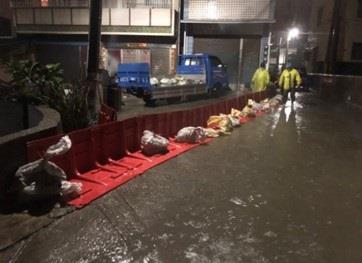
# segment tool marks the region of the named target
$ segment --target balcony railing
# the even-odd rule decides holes
[[[275,0],[184,0],[184,21],[197,22],[260,22],[274,21]]]
[[[45,7],[89,7],[89,0],[12,0],[11,2],[13,8],[24,8]],[[103,7],[106,8],[171,8],[172,4],[172,0],[103,0]]]
[[[175,11],[172,0],[103,0],[102,17],[102,33],[116,35],[149,35],[174,36],[175,30]],[[13,0],[12,5],[16,27],[16,32],[19,33],[74,34],[85,34],[88,32],[89,18],[89,0],[54,0],[42,1],[28,0]]]

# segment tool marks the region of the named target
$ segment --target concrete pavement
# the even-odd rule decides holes
[[[336,262],[362,262],[362,206],[362,112],[343,105],[335,106],[322,103],[310,95],[303,95],[293,108],[288,105],[271,114],[266,115],[246,124],[228,136],[216,139],[208,145],[201,146],[145,173],[81,210],[69,214],[42,230],[0,254],[0,262],[220,262]]]

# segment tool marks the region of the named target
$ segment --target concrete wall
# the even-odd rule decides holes
[[[362,62],[362,60],[352,60],[351,57],[353,43],[356,42],[362,43],[362,18],[358,18],[357,13],[358,4],[358,0],[352,0],[348,1],[345,1],[345,15],[341,25],[346,25],[344,29],[345,34],[344,35],[344,39],[342,39],[343,43],[343,54],[341,58],[342,61],[347,62],[351,61],[352,62]]]
[[[9,18],[7,19],[12,19],[12,9],[10,7],[10,1],[8,0],[0,0],[0,17]]]
[[[1,169],[0,178],[0,195],[5,193],[9,186],[16,170],[20,166],[27,162],[26,151],[26,143],[33,140],[42,138],[54,135],[59,132],[60,118],[59,114],[55,111],[51,109],[43,107],[37,107],[38,111],[42,112],[43,117],[37,126],[1,137],[0,138],[0,165]]]
[[[351,54],[353,42],[362,42],[362,18],[358,18],[357,15],[358,0],[343,1],[343,6],[339,12],[342,17],[341,24],[340,39],[338,53],[338,61],[343,62],[362,62],[362,61],[351,60]],[[333,1],[325,0],[313,0],[312,10],[310,17],[310,31],[312,32],[309,39],[312,40],[314,45],[318,47],[317,61],[323,61],[325,60],[328,44],[328,40],[332,17],[333,7]],[[317,25],[318,17],[318,13],[321,7],[323,7],[323,14],[320,25]]]
[[[310,32],[313,32],[309,37],[313,44],[313,46],[318,47],[318,52],[316,55],[316,61],[324,61],[326,56],[330,28],[332,16],[333,8],[331,1],[325,0],[313,0],[312,10],[310,17]],[[322,16],[319,25],[318,22],[318,16],[320,8],[323,8]]]

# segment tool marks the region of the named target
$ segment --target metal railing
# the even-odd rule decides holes
[[[12,0],[10,5],[14,8],[24,8],[45,7],[43,8],[50,7],[89,7],[89,0]],[[108,8],[144,8],[142,7],[151,8],[171,8],[172,4],[172,0],[103,0],[103,7]]]
[[[270,21],[274,20],[275,0],[227,0],[229,1],[221,0],[184,0],[184,20],[189,21],[213,21],[217,22],[228,21]]]

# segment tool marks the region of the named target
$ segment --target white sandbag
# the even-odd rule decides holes
[[[169,142],[167,139],[148,130],[145,130],[141,139],[141,149],[142,153],[148,156],[151,156],[156,154],[160,154],[168,152],[168,148]]]
[[[24,165],[18,168],[15,175],[23,185],[22,192],[26,196],[31,200],[31,198],[43,199],[44,198],[62,193],[67,194],[77,192],[81,187],[81,183],[76,183],[76,184],[66,181],[67,176],[63,170],[53,162],[49,161],[50,158],[66,153],[71,148],[72,144],[70,139],[68,136],[64,136],[55,144],[50,146],[42,158],[33,162]]]
[[[72,144],[70,139],[68,135],[65,136],[64,136],[55,144],[50,146],[47,150],[43,157],[43,158],[48,160],[53,157],[56,156],[61,155],[65,153],[71,148]]]
[[[159,80],[157,78],[153,77],[151,78],[150,79],[150,83],[153,87],[153,85],[158,85],[159,84]]]
[[[66,197],[70,196],[74,196],[79,195],[82,189],[82,183],[76,182],[62,181],[61,184],[61,194]]]
[[[206,135],[203,128],[201,127],[185,127],[178,131],[178,132],[175,139],[176,142],[187,143],[202,143],[206,139]]]
[[[229,115],[226,116],[229,118],[229,119],[233,128],[238,127],[240,126],[240,122],[238,118],[236,118],[229,114]]]

